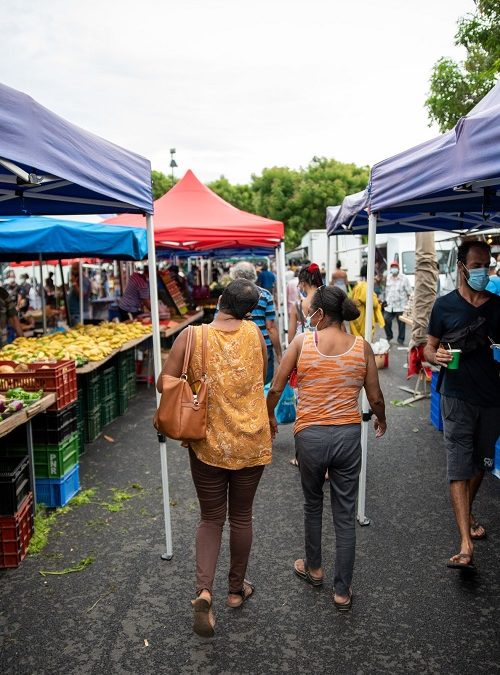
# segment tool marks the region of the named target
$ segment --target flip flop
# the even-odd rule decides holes
[[[213,637],[215,632],[214,628],[214,624],[211,620],[211,601],[199,597],[191,601],[194,611],[193,631],[201,637]]]
[[[237,593],[229,593],[226,603],[228,607],[233,608],[239,608],[254,594],[255,590],[255,586],[249,581],[245,579],[243,583],[243,587],[241,591]],[[230,599],[230,596],[237,596],[233,598],[235,599]]]
[[[485,539],[487,538],[487,534],[485,528],[478,521],[474,521],[470,526],[470,533],[471,539],[476,540],[480,540]],[[477,530],[482,527],[483,533],[479,535],[475,535],[473,534],[473,530]]]
[[[335,595],[334,598],[334,605],[337,610],[341,612],[345,612],[350,610],[352,607],[353,597],[353,593],[351,589],[349,591],[349,598],[346,602],[340,603],[335,600]]]
[[[460,553],[455,555],[448,561],[447,566],[448,568],[457,569],[464,569],[472,571],[477,570],[473,562],[472,555],[464,553]],[[458,559],[453,561],[453,558]],[[460,560],[465,562],[459,562]]]
[[[301,559],[295,561],[294,566],[294,572],[297,576],[313,586],[314,587],[318,587],[323,585],[323,577],[313,577],[310,573],[308,569],[305,564],[305,560]],[[304,570],[299,569],[296,564],[302,562],[304,566]]]
[[[289,462],[292,466],[299,467],[299,464],[297,459],[295,458],[291,459],[290,458]]]

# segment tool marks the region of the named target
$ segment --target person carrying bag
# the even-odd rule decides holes
[[[214,636],[215,622],[212,605],[212,591],[224,524],[228,515],[230,530],[230,563],[226,605],[231,608],[239,607],[252,596],[255,587],[245,578],[252,542],[252,510],[254,497],[265,466],[271,462],[272,443],[264,393],[264,384],[267,367],[267,348],[259,328],[246,318],[259,302],[260,292],[254,283],[245,279],[237,279],[228,285],[220,297],[217,314],[212,324],[183,331],[176,339],[157,384],[162,397],[156,420],[158,429],[173,438],[178,438],[188,442],[191,473],[199,502],[201,515],[196,534],[196,597],[192,602],[194,613],[193,629],[199,636],[208,637]],[[203,433],[203,405],[206,405],[206,425]]]

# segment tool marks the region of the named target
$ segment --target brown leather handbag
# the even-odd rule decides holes
[[[188,369],[194,330],[192,326],[188,326],[188,331],[183,365],[180,377],[175,377],[166,374],[162,374],[162,392],[159,406],[155,414],[154,423],[155,428],[162,434],[173,439],[186,441],[201,440],[206,437],[208,389],[206,364],[207,360],[207,341],[208,327],[205,323],[202,327],[202,367],[201,378],[190,383],[188,379]]]

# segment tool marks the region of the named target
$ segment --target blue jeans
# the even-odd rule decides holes
[[[355,504],[358,487],[358,480],[361,463],[361,424],[348,424],[346,425],[315,425],[307,427],[295,435],[295,445],[299,463],[304,500],[305,551],[305,563],[308,568],[317,569],[322,566],[322,533],[323,491],[326,469],[329,473],[331,507],[336,538],[336,549],[334,579],[334,589],[338,595],[347,595],[352,581],[355,557],[356,530],[355,519]]]
[[[272,381],[274,374],[274,351],[272,346],[268,346],[267,349],[268,364],[267,365],[267,373],[265,383],[266,385]]]

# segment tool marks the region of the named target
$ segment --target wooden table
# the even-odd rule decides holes
[[[26,424],[27,447],[29,458],[29,466],[30,480],[33,497],[33,515],[34,517],[36,506],[36,485],[34,471],[34,453],[31,420],[35,415],[45,411],[56,402],[56,393],[48,393],[28,407],[12,415],[0,423],[0,437],[3,437],[19,426]]]
[[[160,336],[164,338],[170,337],[178,333],[186,327],[191,324],[202,319],[204,315],[203,309],[193,312],[186,315],[174,326],[160,330]]]
[[[83,366],[77,368],[77,376],[91,373],[106,363],[119,353],[127,351],[130,349],[134,348],[145,341],[152,338],[152,333],[150,334],[144,335],[127,342],[119,348],[114,350],[105,358],[99,361],[93,361],[88,363]]]

